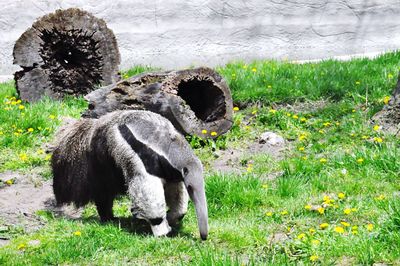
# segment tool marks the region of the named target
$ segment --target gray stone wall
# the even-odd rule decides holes
[[[148,1],[126,0],[0,0],[0,75],[10,75],[19,68],[12,65],[12,51],[14,43],[25,30],[39,17],[60,8],[78,7],[90,12],[106,21],[117,37],[122,59],[121,70],[139,64],[158,66],[166,69],[202,65],[220,65],[233,60],[246,60],[273,58],[278,59],[301,60],[324,58],[343,55],[381,52],[398,49],[400,45],[400,0],[251,0],[247,1],[241,0],[154,0]]]

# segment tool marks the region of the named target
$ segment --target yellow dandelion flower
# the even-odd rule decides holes
[[[27,131],[29,132],[33,132],[35,130],[32,128],[28,128]]]
[[[18,133],[22,133],[24,131],[22,129],[18,129],[17,131]]]
[[[239,107],[235,107],[234,106],[233,111],[239,111]]]
[[[307,210],[311,210],[312,206],[310,205],[306,205],[303,207]]]
[[[275,109],[271,109],[270,108],[269,113],[275,114],[277,111]]]
[[[390,96],[385,96],[383,99],[384,104],[387,105],[389,102],[391,98]]]
[[[361,137],[363,140],[368,139],[368,136],[364,135]]]
[[[298,150],[300,151],[304,151],[306,149],[303,147],[299,147]]]
[[[286,210],[284,210],[279,213],[282,215],[287,215],[288,213],[288,211]]]
[[[306,234],[304,233],[302,233],[298,235],[297,238],[297,239],[301,239],[300,240],[305,238],[306,236]]]
[[[48,118],[54,120],[56,118],[55,115],[51,115],[47,116],[50,117]]]
[[[323,223],[318,226],[322,229],[325,229],[329,227],[329,224],[327,223]]]
[[[358,158],[357,160],[357,164],[358,163],[360,164],[364,162],[364,159],[362,158]]]
[[[301,122],[306,122],[307,120],[307,119],[303,117],[301,118],[300,119]]]
[[[268,184],[264,184],[263,183],[262,188],[267,189],[268,189]]]
[[[347,222],[343,221],[341,222],[340,222],[343,226],[348,227],[351,225]]]
[[[317,131],[321,134],[324,134],[325,132],[325,131],[321,129],[322,130]]]
[[[266,212],[266,214],[265,215],[269,217],[270,217],[274,214],[271,212]]]
[[[354,109],[352,109],[352,112],[355,113],[357,111]]]
[[[15,137],[16,136],[20,136],[20,133],[16,132],[14,132]]]
[[[18,250],[22,250],[26,248],[26,244],[22,243],[18,245],[17,248]]]
[[[354,227],[353,225],[351,229],[354,230],[358,230],[358,226],[356,225],[354,225]]]
[[[375,200],[380,201],[384,200],[385,198],[385,196],[381,194],[379,196],[375,197]]]
[[[324,125],[323,126],[327,127],[331,125],[331,123],[330,122],[326,122],[322,124]]]
[[[334,229],[334,231],[341,234],[344,233],[344,228],[340,226],[336,226]]]
[[[217,132],[213,131],[209,134],[211,134],[211,136],[217,136]]]
[[[358,231],[357,230],[353,230],[350,232],[354,235],[358,235]]]
[[[253,110],[251,114],[253,115],[257,114],[257,110]]]
[[[247,65],[243,65],[243,69],[247,69],[249,67]]]
[[[252,68],[252,72],[257,72],[257,69],[256,68]]]
[[[16,104],[20,104],[22,101],[20,99],[16,101]]]
[[[26,161],[28,158],[28,156],[24,153],[23,153],[19,155],[19,157],[22,161]]]
[[[383,139],[379,137],[374,137],[373,141],[374,139],[374,142],[378,143],[382,143],[383,141]]]
[[[320,260],[318,259],[320,258],[316,255],[312,255],[311,257],[310,255],[310,261],[313,262]]]
[[[250,130],[252,128],[249,126],[245,126],[246,131],[247,130]]]
[[[300,135],[298,139],[301,141],[305,140],[306,139],[306,135]]]
[[[76,236],[81,236],[81,232],[79,231],[75,231],[73,234]]]
[[[313,228],[310,228],[309,231],[310,234],[313,234],[317,231]]]
[[[4,182],[8,185],[10,185],[14,184],[14,180],[13,179],[9,179],[6,181]]]
[[[25,106],[21,105],[20,105],[17,107],[21,110],[25,108]]]
[[[299,118],[298,115],[293,115],[293,117],[292,115],[293,119],[298,119]]]
[[[47,156],[46,154],[45,160],[47,161],[51,159],[51,155],[49,153]]]
[[[17,102],[16,101],[12,101],[11,104],[12,105],[17,105]]]
[[[380,128],[380,126],[378,125],[374,125],[373,129],[374,131],[378,131]]]
[[[340,199],[344,199],[345,197],[345,193],[341,192],[339,193],[338,194],[338,198]]]
[[[349,208],[345,208],[347,209],[344,209],[343,213],[346,215],[349,215],[351,213],[351,209]]]
[[[321,241],[320,243],[320,240],[314,239],[312,240],[311,241],[312,245],[316,245],[314,246],[320,245]]]
[[[207,134],[208,132],[208,131],[204,129],[200,132],[203,134]]]
[[[374,229],[374,225],[370,223],[366,226],[366,227],[368,231],[372,231]]]
[[[321,162],[319,163],[326,163],[327,161],[327,159],[323,158],[322,157],[319,161]]]
[[[320,214],[324,214],[325,210],[323,207],[319,207],[317,210]]]
[[[286,113],[287,118],[288,117],[291,117],[291,114],[290,113]]]

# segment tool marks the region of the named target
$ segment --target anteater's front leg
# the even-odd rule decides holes
[[[164,194],[163,184],[160,178],[149,174],[142,175],[138,175],[131,178],[128,184],[128,193],[132,201],[132,214],[137,218],[146,220],[150,224],[152,231],[155,236],[163,236],[168,234],[171,230],[171,229],[166,218],[166,206]]]
[[[167,182],[164,187],[165,193],[165,197],[167,205],[169,208],[167,215],[167,220],[171,226],[180,226],[181,221],[187,212],[188,207],[188,203],[189,197],[186,188],[183,182]]]

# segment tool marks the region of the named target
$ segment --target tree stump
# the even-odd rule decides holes
[[[398,80],[395,90],[392,95],[388,104],[383,107],[382,110],[375,114],[372,118],[372,122],[381,126],[381,129],[386,132],[397,135],[400,131],[400,74]]]
[[[233,105],[230,91],[226,83],[218,73],[209,68],[198,68],[186,70],[165,72],[157,72],[141,74],[108,86],[102,88],[92,92],[85,97],[89,103],[89,109],[82,115],[85,117],[96,118],[114,110],[135,109],[147,110],[158,113],[170,120],[177,130],[184,134],[189,134],[213,138],[228,131],[232,125]],[[208,130],[206,134],[204,130]]]
[[[16,42],[13,50],[14,64],[20,65],[23,70],[16,72],[14,76],[17,90],[22,100],[33,102],[46,95],[56,99],[62,98],[66,95],[85,95],[91,91],[98,85],[108,85],[119,80],[118,68],[120,61],[120,56],[115,36],[107,26],[104,20],[95,17],[89,13],[75,8],[63,10],[58,10],[53,13],[43,16],[33,23],[32,27],[25,31]]]

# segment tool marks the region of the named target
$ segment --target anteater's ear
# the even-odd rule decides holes
[[[189,171],[187,167],[183,167],[182,171],[182,175],[184,178],[188,175]]]

